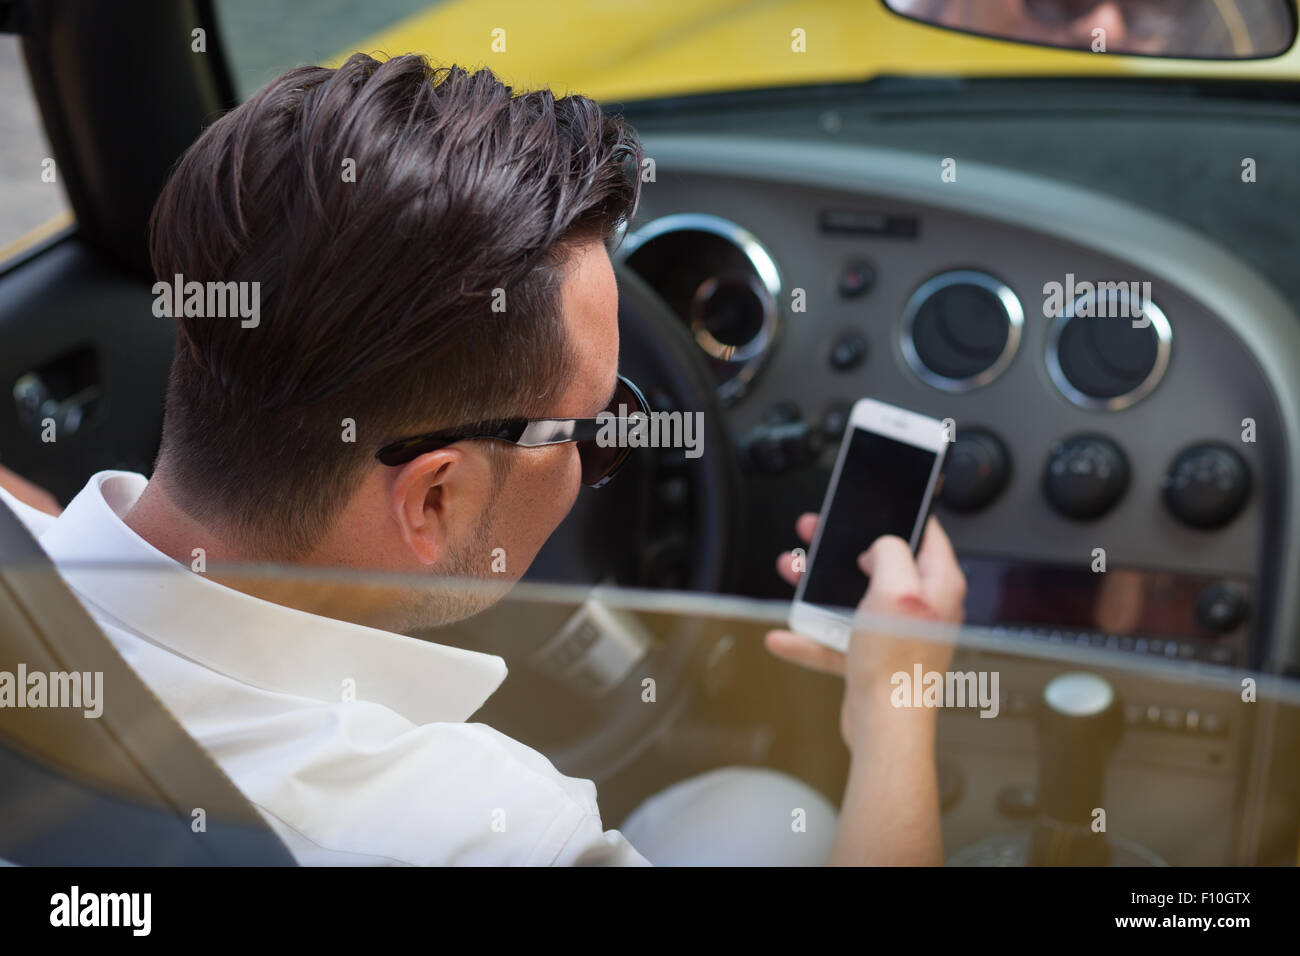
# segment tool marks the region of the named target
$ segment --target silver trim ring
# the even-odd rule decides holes
[[[903,310],[900,334],[900,346],[905,361],[921,379],[934,387],[951,392],[963,392],[992,383],[1009,365],[1019,347],[1024,321],[1024,314],[1021,302],[1009,286],[988,274],[973,270],[956,270],[937,275],[923,283],[909,298]],[[1001,304],[1008,322],[1007,340],[1003,350],[988,368],[976,375],[961,379],[943,376],[926,366],[917,352],[914,340],[914,325],[918,311],[936,292],[955,285],[974,285],[993,294]]]
[[[1059,340],[1066,326],[1074,317],[1079,305],[1090,298],[1095,298],[1095,294],[1091,297],[1086,294],[1077,297],[1055,318],[1049,331],[1045,357],[1048,375],[1060,392],[1075,405],[1092,410],[1118,411],[1131,406],[1151,392],[1160,382],[1169,364],[1172,338],[1172,327],[1162,310],[1152,301],[1147,301],[1140,313],[1148,319],[1157,339],[1156,359],[1150,372],[1138,386],[1126,393],[1110,398],[1101,398],[1082,393],[1069,382],[1060,363]],[[1126,312],[1129,298],[1128,289],[1108,289],[1108,294],[1114,298],[1123,297]]]
[[[745,257],[756,275],[762,292],[763,320],[757,333],[748,342],[735,346],[718,346],[731,352],[730,358],[715,355],[696,333],[696,339],[702,350],[716,358],[740,366],[735,375],[718,388],[723,398],[735,398],[746,386],[758,370],[759,364],[776,337],[780,322],[777,304],[781,291],[781,278],[774,260],[767,250],[752,233],[735,223],[717,216],[700,213],[678,213],[655,219],[639,229],[626,235],[616,253],[617,261],[624,262],[645,243],[671,233],[692,231],[710,234],[730,242]]]
[[[744,364],[761,356],[770,343],[771,334],[768,330],[775,325],[775,307],[772,299],[757,277],[752,276],[711,276],[703,281],[692,296],[690,323],[690,329],[697,343],[707,354],[719,360],[739,364]],[[727,344],[717,339],[698,315],[698,310],[708,298],[721,286],[724,279],[742,282],[754,293],[762,312],[762,318],[759,329],[746,341],[738,345]]]

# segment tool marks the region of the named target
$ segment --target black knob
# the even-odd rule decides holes
[[[802,420],[803,414],[798,404],[791,400],[784,400],[778,402],[768,409],[763,418],[763,422],[767,424],[783,424],[797,422]]]
[[[857,332],[852,330],[841,333],[832,346],[829,358],[829,362],[832,368],[838,371],[849,371],[859,366],[866,359],[868,348],[867,341],[864,336]]]
[[[1228,584],[1216,583],[1206,586],[1199,594],[1196,605],[1196,616],[1198,623],[1207,629],[1216,633],[1225,633],[1233,630],[1244,621],[1249,610],[1249,604],[1245,595],[1237,588]]]
[[[1217,443],[1202,443],[1187,448],[1175,458],[1163,480],[1164,498],[1167,508],[1180,521],[1194,528],[1211,529],[1224,525],[1238,514],[1248,499],[1251,487],[1250,473],[1241,455],[1228,446]]]
[[[1044,491],[1049,501],[1058,512],[1070,518],[1085,520],[1098,517],[1114,506],[1126,489],[1129,478],[1129,467],[1123,451],[1110,439],[1098,435],[1084,434],[1057,441],[1050,452],[1044,476]]]
[[[972,512],[987,506],[1003,491],[1010,477],[1010,457],[1003,442],[989,430],[981,428],[959,428],[956,440],[948,453],[945,466],[945,476],[941,500],[947,507],[959,512]]]
[[[740,439],[740,452],[742,460],[753,470],[773,474],[785,472],[814,460],[819,456],[824,444],[824,433],[801,419],[788,422],[763,422],[749,429]]]

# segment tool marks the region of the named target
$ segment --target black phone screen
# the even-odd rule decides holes
[[[908,542],[917,523],[937,453],[854,426],[832,503],[810,564],[802,600],[807,603],[836,608],[855,608],[866,592],[869,581],[859,568],[856,560],[880,535],[893,534]]]

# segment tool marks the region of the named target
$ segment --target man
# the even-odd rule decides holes
[[[634,211],[637,183],[623,168],[640,155],[633,133],[586,98],[513,93],[487,71],[431,70],[422,57],[355,57],[338,69],[294,69],[209,127],[181,160],[156,205],[150,245],[162,303],[171,282],[221,283],[256,303],[256,321],[192,313],[173,297],[159,312],[175,315],[179,338],[168,390],[162,446],[152,479],[121,472],[99,473],[56,520],[14,503],[116,646],[304,863],[526,863],[767,862],[849,861],[941,862],[933,758],[934,711],[891,709],[888,676],[919,661],[943,669],[947,647],[872,637],[840,656],[785,631],[769,635],[769,647],[791,660],[846,675],[842,730],[854,759],[840,824],[810,789],[766,772],[715,774],[677,786],[632,816],[625,835],[603,829],[591,783],[561,776],[543,756],[483,725],[466,722],[505,677],[500,659],[401,636],[395,632],[453,622],[483,609],[523,572],[574,502],[581,483],[600,483],[619,462],[619,451],[570,440],[583,421],[634,396],[618,379],[617,290],[605,243]],[[942,530],[932,523],[916,563],[902,540],[881,538],[862,559],[874,582],[864,604],[873,611],[959,621],[964,583]],[[338,601],[338,589],[289,589],[266,579],[213,579],[203,568],[225,562],[274,562],[424,576],[429,588],[395,588],[364,601]],[[78,570],[71,562],[128,562],[145,570],[125,576]],[[807,835],[791,834],[791,810],[802,805],[813,820]],[[542,429],[501,427],[502,420],[542,420]],[[507,555],[508,574],[490,574],[494,552]],[[438,578],[477,582],[477,587],[435,587]],[[739,819],[765,800],[780,811]],[[807,515],[798,532],[809,540],[816,518]]]

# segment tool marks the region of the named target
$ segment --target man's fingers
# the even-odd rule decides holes
[[[909,595],[919,595],[921,590],[921,578],[908,543],[899,537],[891,535],[879,537],[858,559],[859,568],[871,579],[868,594],[880,595],[888,598]]]
[[[807,544],[811,544],[817,525],[819,516],[815,513],[803,513],[796,521],[796,532],[800,539]]]
[[[927,521],[920,548],[915,562],[924,577],[941,571],[947,571],[957,564],[956,556],[950,540],[935,517],[930,516]]]
[[[794,556],[792,552],[785,552],[778,556],[777,565],[777,570],[782,579],[793,586],[797,586],[801,572],[794,570],[793,565]],[[806,556],[804,560],[806,567]]]
[[[949,539],[936,518],[929,517],[916,563],[927,588],[927,597],[936,602],[936,606],[951,612],[960,612],[966,593],[966,582]]]
[[[840,675],[844,674],[844,654],[802,635],[785,630],[774,630],[767,633],[765,643],[768,650],[776,656],[792,663],[825,673]]]
[[[793,564],[793,552],[786,552],[778,556],[777,563],[777,570],[782,579],[796,587],[802,571],[795,571]],[[810,544],[816,529],[818,518],[817,513],[804,513],[796,521],[796,533],[806,544]],[[807,566],[807,553],[805,552],[802,563],[804,570]]]

